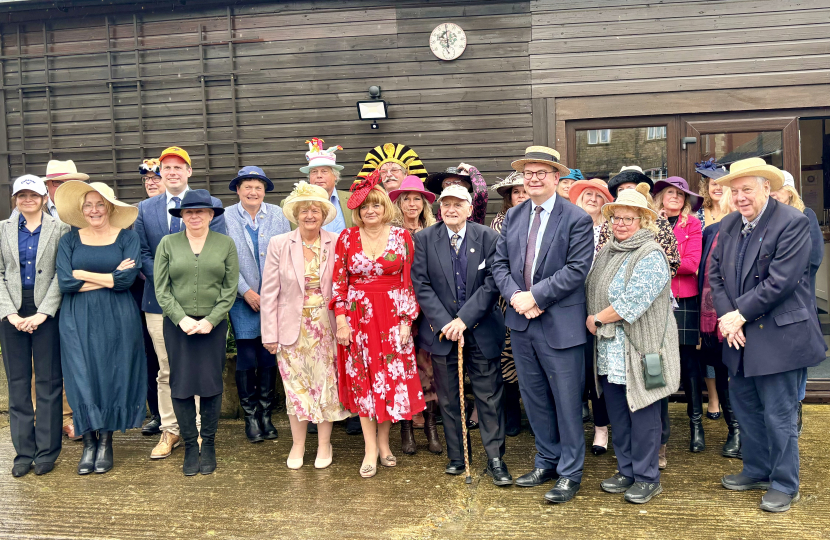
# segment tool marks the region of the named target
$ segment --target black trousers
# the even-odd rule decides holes
[[[261,337],[249,339],[236,339],[237,351],[237,362],[236,371],[246,371],[254,369],[273,367],[276,365],[276,356],[270,353],[263,347]]]
[[[604,394],[598,396],[594,374],[594,359],[596,347],[594,343],[595,337],[589,334],[585,349],[585,385],[583,395],[583,402],[591,401],[591,406],[594,425],[598,427],[607,427],[610,423]]]
[[[49,317],[31,334],[19,331],[6,319],[0,323],[0,339],[3,361],[9,386],[9,406],[11,438],[16,452],[14,464],[53,463],[61,452],[62,422],[62,400],[63,386],[58,319],[57,313],[55,317]],[[26,317],[33,315],[37,312],[34,302],[33,291],[23,291],[23,299],[19,316]],[[34,372],[37,408],[35,417],[31,394],[32,369],[34,365]]]
[[[505,420],[503,406],[503,381],[500,358],[486,359],[478,347],[465,332],[464,365],[471,382],[478,414],[481,437],[488,459],[502,458],[505,450]],[[449,356],[432,356],[433,367],[437,394],[442,415],[448,456],[451,462],[464,463],[462,432],[462,423],[467,419],[461,418],[460,403],[457,349],[455,345]]]

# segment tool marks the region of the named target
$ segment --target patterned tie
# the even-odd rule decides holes
[[[457,256],[459,249],[460,246],[458,242],[460,235],[456,233],[451,238],[451,246]]]
[[[741,232],[742,236],[745,237],[751,234],[753,231],[755,227],[756,223],[747,223],[743,228]]]
[[[181,219],[174,216],[175,217],[171,217],[170,227],[169,230],[170,234],[174,234],[181,231]],[[181,204],[181,199],[178,197],[173,197],[172,200],[175,204],[175,208],[180,208]]]
[[[535,212],[530,232],[528,238],[525,257],[524,272],[524,278],[526,290],[529,291],[532,285],[532,279],[533,267],[537,237],[540,228],[541,220],[540,215],[543,209],[539,204],[535,208]]]

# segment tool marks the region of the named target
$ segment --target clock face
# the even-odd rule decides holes
[[[456,59],[462,54],[466,47],[467,42],[465,33],[457,24],[451,23],[442,23],[435,28],[431,34],[430,39],[430,47],[435,56],[442,60],[450,61]]]

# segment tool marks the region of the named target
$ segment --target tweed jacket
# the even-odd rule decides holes
[[[260,290],[260,270],[264,269],[268,244],[273,237],[290,231],[290,224],[284,215],[281,208],[275,205],[263,202],[260,211],[257,215],[258,225],[258,253],[254,253],[254,247],[250,236],[246,229],[246,224],[250,218],[239,202],[227,208],[224,215],[228,233],[236,245],[239,259],[239,269],[238,296],[242,296],[249,290],[253,289],[258,294]]]
[[[304,275],[305,259],[303,255],[302,240],[298,229],[271,239],[268,247],[261,293],[261,334],[263,343],[278,343],[282,345],[290,345],[296,342],[299,336],[305,293],[305,279]],[[334,266],[334,253],[338,235],[321,229],[321,256],[320,283],[325,302],[323,308],[331,301]],[[330,328],[333,333],[336,326],[334,312],[329,309]]]
[[[60,306],[62,295],[59,289],[56,271],[56,257],[60,238],[71,229],[68,225],[44,213],[42,217],[42,223],[36,259],[37,276],[35,282],[34,299],[38,312],[53,317]],[[21,281],[18,245],[18,217],[14,216],[0,223],[0,273],[3,278],[3,285],[0,289],[0,319],[4,319],[10,315],[18,313],[22,303],[22,285]]]

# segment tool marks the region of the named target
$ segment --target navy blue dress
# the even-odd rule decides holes
[[[60,288],[64,294],[60,312],[60,333],[63,375],[67,400],[72,409],[76,433],[81,434],[92,431],[124,431],[141,425],[146,413],[145,408],[147,377],[140,313],[129,290],[140,270],[140,241],[136,232],[122,229],[114,243],[106,246],[89,246],[82,243],[76,229],[61,237],[56,265]],[[84,283],[72,277],[73,269],[113,275],[114,287],[78,293]],[[127,257],[136,261],[136,266],[123,272],[115,269]]]

